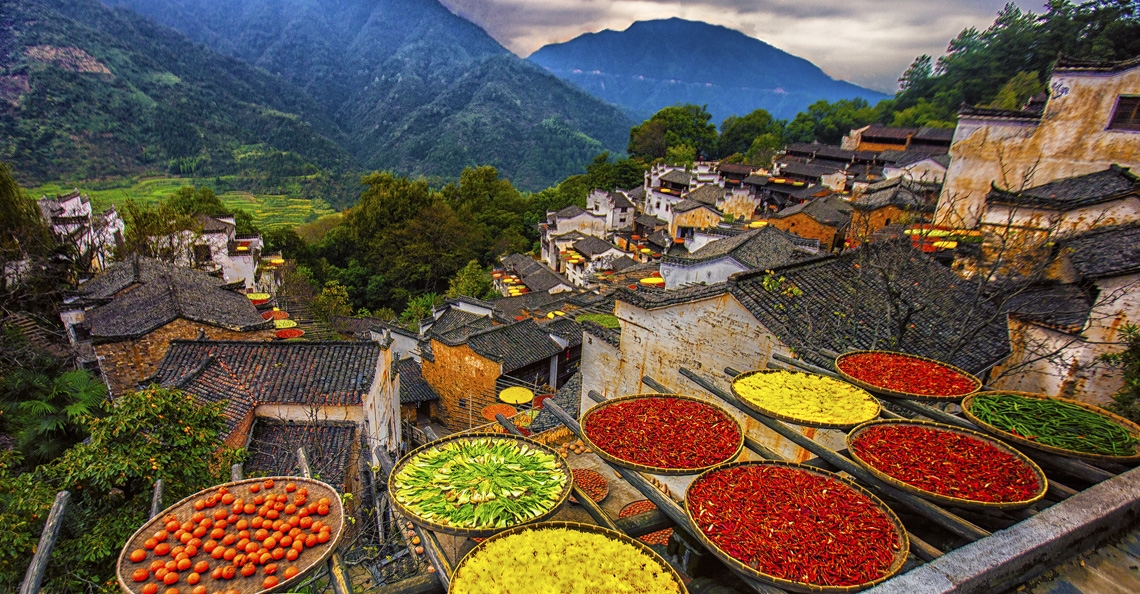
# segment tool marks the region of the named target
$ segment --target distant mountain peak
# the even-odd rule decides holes
[[[545,46],[527,58],[605,100],[620,106],[633,115],[643,118],[666,106],[684,102],[707,105],[714,118],[719,121],[730,115],[744,115],[758,108],[765,108],[776,117],[790,118],[816,100],[862,97],[874,102],[886,95],[831,78],[808,60],[787,53],[763,41],[728,27],[674,17],[665,19],[634,22],[623,31],[606,30],[582,35],[567,42]]]

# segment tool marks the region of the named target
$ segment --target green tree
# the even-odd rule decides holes
[[[696,149],[688,144],[681,144],[671,146],[666,150],[666,154],[664,158],[665,162],[675,165],[691,166],[696,159]]]
[[[924,54],[916,58],[900,78],[899,81],[901,91],[905,91],[922,88],[929,80],[933,74],[933,64],[931,55]]]
[[[720,128],[721,132],[717,145],[717,156],[722,158],[737,153],[745,153],[749,151],[757,138],[763,135],[770,135],[782,138],[784,126],[784,122],[774,119],[766,110],[758,109],[743,117],[730,116],[723,121]]]
[[[772,166],[774,156],[786,146],[782,134],[769,132],[756,137],[743,156],[745,163],[755,166],[768,168]]]
[[[807,111],[799,113],[786,127],[786,141],[791,142],[809,142],[818,141],[825,144],[838,144],[844,136],[852,130],[879,121],[880,113],[863,98],[843,99],[832,102],[820,100],[810,105]]]
[[[123,217],[126,226],[123,243],[115,248],[115,258],[121,260],[136,255],[173,262],[187,255],[191,246],[201,233],[201,225],[190,215],[179,211],[163,201],[152,206],[141,205],[129,199],[124,206]]]
[[[1014,110],[1022,108],[1027,100],[1040,93],[1045,91],[1045,85],[1041,82],[1037,73],[1021,71],[1004,84],[994,99],[986,107],[1001,109]]]
[[[496,294],[493,288],[493,281],[489,270],[479,265],[478,261],[472,259],[463,269],[459,270],[451,280],[446,295],[452,298],[462,296],[472,297],[478,299],[492,299]]]
[[[190,187],[181,187],[175,194],[168,197],[163,201],[175,212],[185,215],[204,214],[212,216],[226,216],[234,214],[221,201],[210,187]]]
[[[0,162],[0,308],[11,310],[52,312],[65,281],[69,280],[70,271],[60,269],[61,260],[51,256],[60,253],[62,248],[55,239],[42,216],[36,203],[25,195],[16,182],[6,164]]]
[[[436,293],[424,293],[409,300],[406,307],[400,315],[399,320],[400,324],[412,331],[418,331],[419,327],[419,321],[431,316],[435,308],[442,300]]]
[[[685,104],[663,108],[647,120],[631,129],[628,150],[629,154],[647,161],[664,158],[669,148],[687,144],[695,149],[696,156],[713,156],[716,151],[717,135],[716,126],[710,122],[711,116],[704,106]]]
[[[351,316],[353,311],[349,297],[348,290],[336,280],[328,280],[321,292],[313,299],[311,307],[313,313],[318,319],[329,322],[336,317]]]
[[[1123,386],[1113,397],[1113,402],[1108,405],[1109,409],[1135,422],[1140,423],[1140,326],[1132,324],[1126,324],[1121,331],[1121,335],[1126,348],[1122,351],[1103,356],[1101,360],[1118,367],[1122,370],[1123,378]]]
[[[31,472],[17,473],[19,455],[0,454],[0,518],[8,530],[4,547],[0,547],[0,590],[15,591],[21,581],[56,491],[67,490],[72,494],[61,534],[46,573],[44,592],[116,592],[115,561],[123,543],[147,519],[153,482],[160,477],[165,480],[167,501],[176,501],[208,486],[228,480],[230,464],[240,461],[241,451],[219,445],[219,436],[225,429],[221,403],[202,403],[179,391],[154,388],[125,394],[102,407],[103,416],[86,417],[89,439],[68,449],[61,457]]]
[[[106,385],[83,370],[70,370],[52,378],[50,369],[20,368],[11,371],[0,378],[0,412],[5,432],[15,437],[23,457],[29,464],[43,464],[56,458],[65,450],[86,438],[86,421],[98,414],[107,395]]]

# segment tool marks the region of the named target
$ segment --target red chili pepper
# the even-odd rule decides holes
[[[879,352],[848,355],[838,360],[837,365],[839,369],[848,375],[864,383],[894,391],[920,395],[948,397],[964,395],[974,391],[978,387],[972,379],[945,365],[902,354]]]
[[[891,520],[871,499],[840,481],[796,468],[774,465],[744,465],[707,472],[694,483],[688,493],[690,508],[699,527],[713,543],[735,559],[766,574],[785,579],[819,585],[848,586],[867,583],[885,575],[893,564],[895,553],[901,546],[901,538]]]
[[[717,408],[701,402],[671,397],[656,397],[650,396],[606,405],[588,416],[583,428],[588,438],[600,449],[617,458],[645,466],[676,469],[702,468],[726,461],[736,452],[740,442],[740,434],[736,424]]]
[[[872,466],[890,476],[921,489],[946,496],[982,502],[1015,502],[1029,500],[1041,489],[1037,473],[1021,459],[978,438],[953,431],[930,427],[894,423],[871,426],[861,431],[851,442],[852,452]]]

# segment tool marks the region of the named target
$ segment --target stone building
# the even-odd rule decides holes
[[[767,223],[776,228],[809,239],[819,240],[821,250],[830,251],[841,246],[852,218],[853,206],[839,195],[830,195],[822,198],[818,198],[786,208],[770,216]]]
[[[82,352],[91,351],[113,396],[134,388],[142,379],[152,375],[172,340],[205,337],[210,339],[264,341],[274,336],[273,323],[262,318],[246,296],[238,292],[241,283],[227,284],[222,280],[199,271],[187,269],[153,259],[135,257],[114,264],[95,277],[80,285],[77,296],[70,299],[61,309],[61,318],[71,338]]]
[[[850,247],[856,247],[890,225],[910,225],[929,221],[933,217],[938,193],[937,186],[930,186],[910,182],[902,177],[896,177],[869,186],[865,192],[851,201],[852,213],[851,222],[847,232],[846,245]]]
[[[126,224],[113,206],[101,213],[94,213],[88,196],[76,190],[68,194],[50,198],[46,196],[37,201],[41,214],[55,235],[78,252],[80,257],[89,258],[92,270],[100,270],[106,267],[115,247],[122,244]]]
[[[608,191],[595,189],[587,197],[587,212],[599,214],[605,217],[605,228],[607,233],[631,224],[636,213],[635,208],[629,196],[625,191],[619,190]],[[607,239],[606,235],[598,235],[603,239]]]
[[[987,197],[994,186],[1013,192],[1061,179],[1102,171],[1114,164],[1134,168],[1140,165],[1140,152],[1137,148],[1137,131],[1140,127],[1140,98],[1140,58],[1119,62],[1087,62],[1062,57],[1055,65],[1049,81],[1049,97],[1043,106],[1033,102],[1024,110],[1002,110],[965,107],[960,113],[951,151],[952,159],[938,209],[938,220],[952,226],[972,228],[982,216]]]
[[[380,387],[386,380],[380,347],[374,342],[287,342],[255,343],[240,341],[180,340],[173,342],[154,375],[145,382],[181,390],[204,402],[226,402],[223,414],[226,424],[225,444],[234,447],[248,447],[256,460],[258,452],[268,453],[272,444],[288,441],[289,433],[318,434],[319,438],[335,439],[345,451],[340,452],[343,465],[335,469],[330,478],[337,479],[355,475],[362,445],[397,451],[400,443],[398,402],[380,400]]]
[[[1140,322],[1140,224],[1132,224],[1099,228],[1058,241],[1057,259],[1051,268],[1048,281],[1037,284],[1014,298],[1009,325],[1014,354],[998,369],[1005,372],[996,387],[1076,398],[1100,405],[1107,404],[1122,385],[1120,369],[1099,362],[1098,357],[1119,349],[1120,331],[1125,324]]]
[[[1114,164],[1102,170],[1083,175],[1057,179],[1041,185],[1016,191],[993,187],[986,197],[980,223],[981,230],[1002,236],[1012,230],[1019,233],[1034,232],[1043,237],[1084,232],[1099,227],[1108,227],[1140,220],[1140,179],[1126,167]]]

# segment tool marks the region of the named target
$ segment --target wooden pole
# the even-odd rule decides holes
[[[26,571],[24,579],[19,590],[19,594],[38,594],[52,552],[56,543],[61,526],[64,513],[70,497],[70,492],[65,490],[57,493],[31,562]]]
[[[348,577],[347,569],[342,559],[338,553],[334,551],[328,561],[328,566],[331,584],[335,594],[352,594],[351,582]],[[311,470],[304,446],[297,449],[297,467],[303,477],[307,478],[311,478]]]
[[[243,464],[233,464],[231,467],[231,481],[234,482],[239,481],[243,479]]]
[[[160,478],[155,481],[150,511],[150,518],[153,518],[159,514],[163,508],[162,503],[164,484],[164,480]]]

